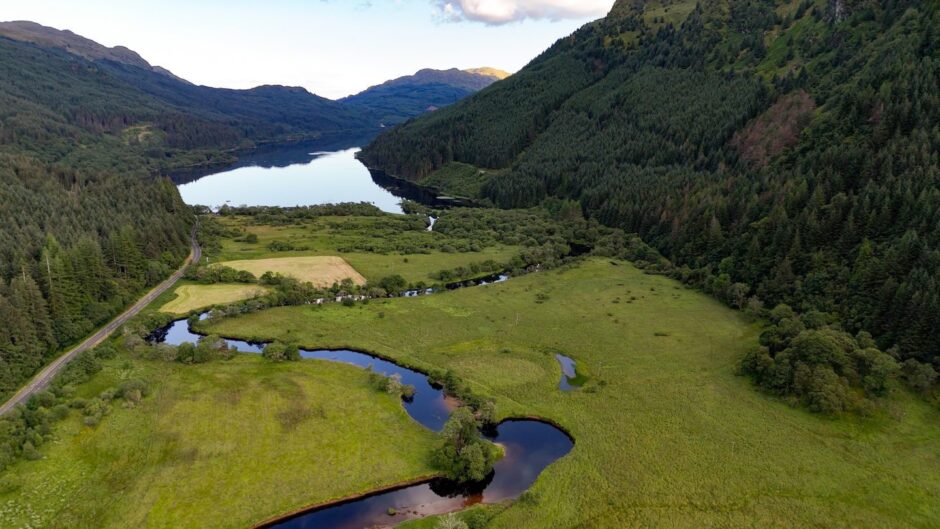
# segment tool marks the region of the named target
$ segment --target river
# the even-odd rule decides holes
[[[498,425],[495,432],[485,433],[488,438],[502,446],[505,456],[495,465],[494,472],[482,483],[460,486],[441,478],[366,495],[347,501],[306,510],[259,526],[283,529],[357,529],[394,525],[407,520],[456,511],[480,503],[493,503],[516,498],[528,489],[546,467],[569,452],[574,446],[573,440],[561,429],[542,421],[510,419]],[[404,408],[413,419],[431,430],[440,431],[457,402],[447,397],[442,387],[432,383],[425,374],[399,365],[386,359],[356,351],[300,350],[303,359],[346,363],[387,375],[400,375],[402,383],[414,386],[416,390],[412,399],[403,400]],[[152,334],[150,341],[175,345],[199,340],[200,335],[192,330],[186,320],[178,320]],[[265,345],[235,340],[227,340],[229,346],[241,352],[260,353]]]

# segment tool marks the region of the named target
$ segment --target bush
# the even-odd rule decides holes
[[[440,445],[433,455],[433,460],[436,466],[441,469],[448,478],[461,483],[481,481],[492,472],[493,467],[499,456],[499,451],[493,444],[486,441],[480,436],[479,425],[472,411],[466,407],[461,407],[456,410],[445,425],[441,435],[442,440]]]
[[[740,367],[742,373],[750,376],[766,391],[801,402],[813,411],[828,414],[836,414],[852,410],[865,413],[872,408],[874,398],[885,395],[901,368],[892,356],[877,349],[870,335],[861,332],[856,338],[841,330],[825,326],[818,327],[826,318],[817,314],[801,320],[787,305],[781,305],[770,312],[770,319],[775,323],[761,334],[761,346],[751,351],[743,358]]]
[[[909,359],[903,363],[901,370],[901,377],[908,386],[915,391],[921,393],[927,393],[933,386],[938,378],[938,373],[931,365],[919,362],[914,359]]]
[[[463,521],[454,514],[449,514],[440,518],[436,524],[434,529],[469,529],[468,524]]]
[[[389,294],[398,295],[407,289],[407,282],[401,275],[397,275],[388,276],[381,279],[378,283],[377,287],[383,289]]]
[[[266,345],[261,355],[266,359],[277,362],[288,361],[299,361],[301,358],[298,345],[292,344],[285,344],[278,342],[274,342]]]
[[[22,447],[22,454],[25,459],[32,461],[42,459],[42,456],[31,441],[26,441]]]
[[[142,398],[148,396],[150,393],[150,387],[145,381],[138,379],[131,379],[121,383],[118,389],[117,396],[122,398],[126,401],[134,404],[139,403]]]

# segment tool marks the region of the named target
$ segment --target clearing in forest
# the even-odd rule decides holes
[[[348,278],[358,285],[366,284],[366,279],[342,258],[335,256],[301,256],[293,257],[234,261],[219,263],[234,269],[247,271],[259,277],[266,272],[271,272],[293,277],[302,281],[308,281],[319,287],[327,287]]]

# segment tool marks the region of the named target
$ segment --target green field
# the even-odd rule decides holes
[[[307,347],[352,347],[381,353],[415,366],[451,368],[480,394],[495,397],[502,415],[535,415],[550,418],[567,428],[578,442],[573,452],[549,468],[526,496],[496,517],[492,528],[598,527],[846,527],[938,527],[940,517],[940,412],[898,390],[876,417],[831,419],[814,415],[757,392],[746,379],[735,376],[736,363],[756,339],[759,328],[713,300],[663,277],[645,275],[628,264],[594,259],[572,269],[531,274],[500,285],[467,289],[420,298],[388,300],[350,308],[340,306],[279,308],[220,322],[210,329],[224,334],[298,340]],[[556,351],[572,356],[590,380],[581,390],[565,394],[556,389],[561,370],[552,357]]]
[[[365,371],[346,365],[315,361],[275,364],[256,356],[242,355],[230,360],[195,366],[120,358],[109,362],[104,370],[79,388],[78,396],[92,396],[125,378],[141,378],[149,381],[154,393],[133,410],[117,407],[95,428],[83,426],[77,412],[55,427],[58,440],[42,447],[43,460],[19,462],[0,476],[0,528],[246,528],[264,519],[309,505],[433,473],[427,462],[435,437],[407,415],[397,398],[370,388]]]
[[[369,281],[377,281],[391,274],[399,274],[411,283],[422,281],[430,283],[432,273],[488,260],[506,262],[519,252],[519,247],[500,245],[487,246],[476,252],[445,252],[431,249],[426,253],[393,251],[385,247],[391,244],[418,247],[429,244],[438,244],[449,239],[442,234],[424,231],[401,231],[389,226],[389,216],[372,217],[325,217],[299,225],[282,226],[252,225],[243,217],[223,218],[227,225],[241,228],[258,237],[257,243],[248,243],[238,238],[223,239],[221,252],[212,262],[319,255],[339,255]],[[268,245],[276,240],[289,242],[300,250],[277,252],[269,250]],[[372,246],[374,251],[350,250],[358,246]]]
[[[224,304],[251,298],[263,293],[268,289],[254,285],[232,284],[214,284],[210,285],[192,284],[180,284],[174,290],[175,295],[174,299],[160,306],[158,311],[174,314],[187,314],[196,310],[220,304]]]

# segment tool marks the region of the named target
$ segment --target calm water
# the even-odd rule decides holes
[[[401,213],[400,198],[375,182],[369,170],[354,157],[359,147],[338,147],[334,144],[308,144],[264,151],[243,156],[235,166],[211,171],[181,172],[173,176],[184,201],[191,205],[204,205],[216,208],[223,205],[274,206],[286,207],[348,202],[369,202],[386,212]]]
[[[564,355],[556,354],[555,356],[560,365],[562,370],[562,374],[559,385],[559,389],[563,391],[570,391],[582,385],[581,377],[578,376],[576,369],[576,364],[574,360]]]
[[[282,529],[360,529],[398,524],[406,520],[451,512],[482,503],[494,503],[518,497],[530,487],[546,467],[569,452],[574,447],[570,438],[553,426],[535,420],[505,421],[498,426],[496,435],[487,437],[503,447],[505,455],[496,465],[490,479],[471,488],[456,488],[445,480],[438,480],[387,492],[301,514],[293,518],[267,525],[266,527]],[[389,509],[394,509],[395,515],[389,515]]]

